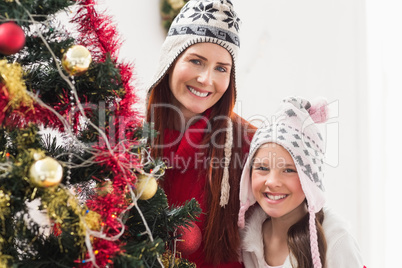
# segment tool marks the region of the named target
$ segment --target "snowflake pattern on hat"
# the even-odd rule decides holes
[[[192,8],[195,10],[193,14],[188,17],[193,19],[192,20],[193,22],[201,18],[208,24],[210,19],[216,20],[216,19],[213,14],[214,13],[218,11],[218,9],[213,8],[213,3],[211,3],[205,6],[204,5],[203,3],[200,3],[200,5]]]
[[[213,0],[209,0],[197,1],[193,0],[188,2],[187,2],[175,19],[168,32],[168,36],[185,35],[195,35],[216,38],[223,41],[229,42],[237,46],[241,46],[238,35],[241,21],[233,9],[233,5],[230,1],[224,0],[219,1]]]
[[[240,20],[237,16],[236,13],[232,10],[230,11],[224,11],[224,12],[228,17],[224,22],[228,23],[229,28],[234,27],[238,33],[239,29]]]

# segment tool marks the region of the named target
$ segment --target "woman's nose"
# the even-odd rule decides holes
[[[204,85],[211,85],[212,83],[212,76],[211,72],[208,68],[204,68],[206,69],[202,70],[200,74],[198,75],[197,80],[200,83]]]

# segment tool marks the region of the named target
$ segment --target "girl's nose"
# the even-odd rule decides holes
[[[273,171],[270,172],[270,173],[266,175],[265,187],[266,186],[267,186],[271,188],[274,187],[278,187],[282,185],[281,180],[277,173]]]

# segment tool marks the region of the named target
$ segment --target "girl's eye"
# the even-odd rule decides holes
[[[285,173],[297,173],[297,170],[289,168],[287,169],[285,169]]]
[[[260,166],[256,166],[255,165],[254,170],[265,171],[269,171],[269,168],[268,167]]]

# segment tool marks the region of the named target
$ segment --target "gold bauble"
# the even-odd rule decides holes
[[[63,174],[63,169],[59,162],[54,159],[50,157],[45,157],[41,159],[34,162],[30,168],[29,172],[29,176],[31,181],[35,186],[42,187],[51,187],[59,185],[62,180]]]
[[[78,76],[86,72],[91,64],[92,60],[91,54],[87,48],[81,45],[73,45],[63,54],[62,63],[63,68],[71,75],[74,76]]]
[[[158,187],[157,180],[153,177],[141,174],[137,176],[137,182],[135,192],[137,194],[141,194],[139,198],[139,199],[143,200],[147,200],[153,197],[157,191]]]

